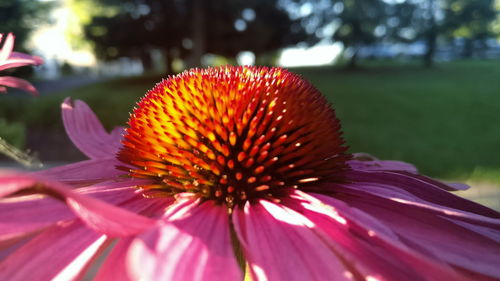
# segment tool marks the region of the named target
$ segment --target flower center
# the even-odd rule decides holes
[[[159,82],[138,104],[131,117],[118,158],[131,166],[126,168],[132,177],[152,179],[152,184],[140,186],[148,196],[171,195],[183,192],[191,192],[209,200],[214,200],[229,207],[262,198],[277,201],[293,188],[300,188],[327,180],[335,180],[341,170],[346,168],[345,162],[350,156],[344,153],[347,148],[341,136],[340,127],[333,110],[317,90],[298,76],[280,68],[228,67],[195,69]]]

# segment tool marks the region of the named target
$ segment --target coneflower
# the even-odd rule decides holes
[[[242,280],[246,270],[251,280],[393,280],[499,280],[500,213],[449,193],[458,185],[447,185],[417,174],[412,165],[394,161],[380,161],[365,155],[349,155],[346,151],[339,123],[332,108],[316,89],[298,76],[280,68],[244,67],[226,67],[190,70],[159,83],[137,104],[125,130],[119,128],[108,134],[84,102],[66,100],[63,106],[63,119],[70,138],[90,160],[29,174],[6,172],[0,175],[0,195],[7,196],[0,203],[0,280],[78,280],[107,247],[117,241],[96,275],[95,280]]]

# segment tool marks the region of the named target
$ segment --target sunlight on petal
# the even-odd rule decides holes
[[[80,272],[79,271],[83,264],[87,263],[104,244],[107,238],[106,235],[104,235],[93,243],[86,249],[76,258],[63,270],[52,280],[55,281],[63,281],[72,280],[77,277]]]

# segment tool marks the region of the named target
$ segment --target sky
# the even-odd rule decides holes
[[[70,20],[72,16],[71,11],[62,4],[62,7],[53,8],[51,17],[53,20],[53,24],[42,26],[35,31],[33,35],[31,44],[34,46],[35,52],[43,57],[47,60],[54,59],[60,62],[65,61],[73,65],[82,66],[93,66],[96,62],[95,58],[90,50],[75,50],[68,41],[65,35],[66,28],[70,25]]]

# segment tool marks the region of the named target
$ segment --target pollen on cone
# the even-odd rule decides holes
[[[227,67],[194,69],[160,82],[139,102],[129,121],[123,143],[123,147],[118,156],[121,161],[134,167],[130,172],[130,176],[152,179],[155,183],[150,186],[141,186],[142,190],[154,189],[156,193],[162,189],[167,195],[182,192],[191,192],[207,199],[226,204],[230,207],[260,198],[278,199],[292,189],[314,184],[326,179],[333,181],[338,173],[347,167],[345,162],[350,156],[345,153],[346,147],[341,136],[340,126],[333,110],[321,94],[307,82],[298,76],[280,68],[248,67]]]

